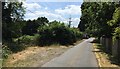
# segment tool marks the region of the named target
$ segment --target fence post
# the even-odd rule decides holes
[[[108,54],[108,38],[105,38],[105,50]]]
[[[118,38],[116,38],[116,40],[113,45],[112,50],[112,55],[118,59],[120,62],[120,39]]]
[[[118,48],[117,50],[118,54],[117,56],[118,58],[119,63],[120,61],[120,39],[118,38],[117,37],[118,46],[117,44]]]
[[[117,40],[116,40],[113,45],[112,50],[112,54],[115,58],[117,55],[117,42],[118,44]]]
[[[103,36],[102,39],[102,46],[105,46],[105,36]]]
[[[105,40],[106,44],[105,42],[105,49],[107,53],[111,54],[112,52],[112,38],[108,38],[108,36]]]
[[[102,39],[104,38],[100,37],[100,44],[102,44]]]

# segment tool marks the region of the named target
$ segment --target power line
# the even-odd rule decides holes
[[[28,11],[32,13],[37,16],[39,15],[34,12],[28,9],[25,9]],[[46,7],[50,5],[46,2],[46,4],[42,4],[43,7]],[[56,17],[60,20],[62,19],[60,17]],[[30,2],[33,3],[37,3],[35,2]],[[50,11],[50,13],[51,13],[51,12]]]
[[[27,9],[27,11],[28,11],[38,16],[38,15],[30,10]]]

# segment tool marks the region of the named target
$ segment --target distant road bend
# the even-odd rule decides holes
[[[68,50],[63,54],[60,56],[53,59],[47,63],[42,66],[43,67],[98,67],[97,61],[95,55],[92,51],[93,51],[93,49],[92,45],[93,47],[92,43],[89,43],[94,40],[94,38],[90,38],[85,40],[84,41],[72,48]]]

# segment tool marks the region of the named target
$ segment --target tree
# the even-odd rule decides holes
[[[117,3],[113,2],[91,2],[93,3],[89,2],[91,3],[85,2],[84,2],[81,7],[82,11],[82,15],[80,19],[81,19],[81,20],[78,27],[80,30],[89,34],[91,34],[95,36],[102,37],[100,36],[104,35],[107,37],[111,37],[112,35],[112,31],[113,33],[112,27],[111,27],[106,23],[110,20],[111,20],[116,6],[118,6]]]
[[[70,28],[66,25],[63,23],[56,21],[52,21],[54,22],[51,22],[47,25],[41,26],[43,27],[39,27],[38,30],[40,37],[39,41],[40,45],[46,45],[47,43],[47,45],[55,43],[58,43],[64,45],[69,44],[73,44],[77,39],[81,37],[82,33],[79,33],[81,32],[76,29]]]
[[[112,27],[113,31],[114,34],[112,34],[116,37],[120,37],[120,7],[116,8],[116,9],[113,15],[113,19],[107,22],[109,26],[110,25]]]
[[[44,26],[42,25],[48,24],[49,20],[45,17],[39,17],[35,22],[39,24],[39,26]]]
[[[37,33],[38,26],[39,27],[41,27],[47,24],[49,23],[47,22],[49,22],[47,18],[43,17],[40,17],[36,20],[31,20],[33,21],[30,20],[26,21],[26,23],[22,30],[23,36],[24,34],[27,35],[33,35]]]
[[[2,2],[2,28],[3,32],[2,30],[3,40],[12,40],[12,38],[17,37],[19,37],[15,35],[20,33],[17,32],[19,31],[20,32],[21,27],[17,28],[19,27],[15,27],[20,25],[16,25],[21,23],[20,22],[23,20],[23,17],[25,13],[25,8],[21,5],[24,3],[14,2]]]

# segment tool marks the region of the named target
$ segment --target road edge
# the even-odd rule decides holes
[[[95,52],[94,52],[97,62],[98,66],[101,67],[102,67],[101,62],[100,64],[101,59],[100,61],[100,56]],[[93,42],[93,50],[95,51],[96,50],[95,45]]]

